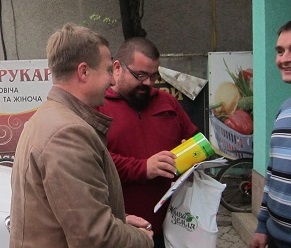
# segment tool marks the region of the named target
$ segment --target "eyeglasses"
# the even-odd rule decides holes
[[[158,72],[151,74],[145,73],[141,73],[135,72],[129,68],[127,64],[122,61],[120,61],[127,69],[131,74],[133,77],[142,82],[149,78],[153,82],[159,79],[160,78],[160,74]]]

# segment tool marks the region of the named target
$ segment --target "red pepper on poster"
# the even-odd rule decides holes
[[[252,69],[247,69],[245,70],[241,70],[240,73],[242,73],[243,77],[248,80],[253,77],[253,73]]]
[[[253,133],[253,122],[251,116],[246,112],[240,109],[236,109],[233,114],[229,115],[227,119],[224,122],[225,125],[234,130],[240,133],[245,135],[249,135]]]

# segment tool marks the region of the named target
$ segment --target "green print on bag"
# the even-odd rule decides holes
[[[168,211],[171,215],[171,223],[175,225],[178,225],[186,229],[187,231],[192,232],[198,227],[198,221],[197,221],[199,217],[197,215],[196,217],[191,214],[192,213],[186,212],[181,212],[176,209],[178,208],[172,205],[171,205]]]

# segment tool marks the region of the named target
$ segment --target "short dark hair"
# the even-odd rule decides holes
[[[291,30],[291,21],[289,21],[283,25],[278,29],[277,33],[278,37],[283,31],[287,31]]]
[[[114,57],[114,60],[120,60],[128,64],[131,64],[133,60],[133,56],[135,52],[139,52],[146,56],[147,57],[153,60],[158,60],[160,56],[160,54],[156,46],[149,40],[143,37],[135,37],[125,40],[124,42],[119,48],[116,53]]]

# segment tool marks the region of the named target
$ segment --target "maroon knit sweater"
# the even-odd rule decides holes
[[[141,112],[138,112],[130,107],[125,100],[120,97],[110,88],[107,91],[104,105],[98,108],[100,112],[113,118],[112,124],[108,133],[108,148],[111,154],[119,174],[122,183],[125,205],[126,214],[133,214],[142,217],[152,223],[154,234],[160,234],[162,231],[162,226],[168,205],[163,206],[157,213],[154,213],[154,207],[160,199],[170,187],[172,180],[160,177],[150,180],[146,180],[146,160],[153,155],[163,150],[170,150],[180,144],[183,139],[187,139],[197,133],[198,129],[192,122],[178,101],[171,95],[164,91],[152,88],[150,106]]]

